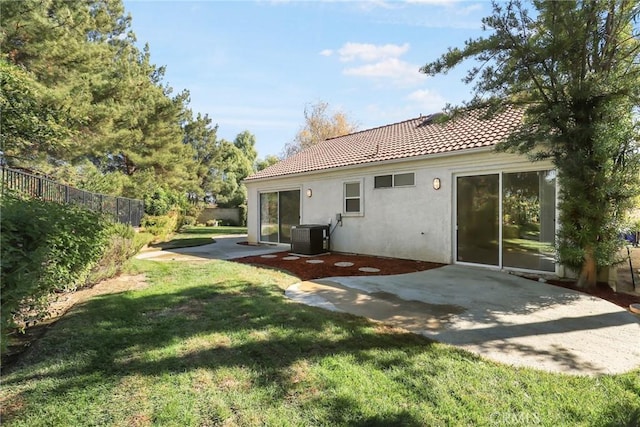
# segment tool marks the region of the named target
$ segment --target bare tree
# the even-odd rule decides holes
[[[329,104],[324,101],[318,101],[317,103],[306,106],[304,111],[305,123],[300,129],[292,142],[286,144],[284,148],[281,157],[286,158],[291,156],[326,139],[353,133],[358,127],[357,123],[351,121],[344,112],[338,111],[331,115],[329,111]]]

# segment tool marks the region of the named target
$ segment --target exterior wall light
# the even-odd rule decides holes
[[[313,193],[312,194],[312,189],[310,188],[309,187],[306,191],[306,196],[310,198],[311,198]]]
[[[433,187],[435,190],[439,190],[441,187],[441,182],[440,178],[437,178],[437,177],[433,179]]]

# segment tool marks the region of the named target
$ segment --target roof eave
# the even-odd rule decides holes
[[[373,165],[385,165],[405,162],[439,158],[490,151],[495,148],[495,145],[486,146],[438,153],[384,160],[360,163],[344,166],[333,167],[309,171],[293,173],[253,179],[246,179],[241,182],[246,183],[256,183],[278,179],[292,178],[319,174],[331,171],[344,171],[372,166]]]

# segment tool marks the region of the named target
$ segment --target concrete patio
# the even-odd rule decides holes
[[[640,318],[609,302],[586,294],[526,279],[499,271],[455,265],[421,272],[390,276],[338,277],[302,282],[288,288],[285,295],[295,301],[332,310],[347,312],[407,329],[438,341],[451,344],[496,361],[516,366],[525,366],[553,372],[581,375],[613,374],[626,372],[640,367]]]

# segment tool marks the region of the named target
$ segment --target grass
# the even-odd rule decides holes
[[[156,243],[149,246],[162,249],[162,250],[199,246],[215,242],[215,236],[220,235],[237,235],[246,234],[248,228],[244,227],[224,226],[211,227],[205,226],[184,226],[178,233],[174,233],[168,241]]]
[[[214,227],[204,226],[184,226],[181,230],[181,234],[192,235],[200,235],[204,234],[213,236],[218,235],[238,235],[247,234],[247,227],[231,226],[218,226]]]
[[[507,238],[503,240],[506,248],[522,252],[529,253],[527,252],[541,253],[552,256],[554,255],[555,251],[553,244],[545,242],[541,242],[534,240],[525,239],[517,238]]]
[[[297,304],[284,299],[282,289],[297,279],[280,272],[230,262],[184,263],[133,261],[132,270],[147,274],[150,285],[147,289],[97,297],[73,310],[36,343],[19,364],[3,374],[1,400],[3,426],[78,425],[248,425],[306,426],[311,425],[506,425],[592,426],[631,425],[640,417],[640,371],[618,376],[574,377],[500,365],[455,348],[352,316]]]

